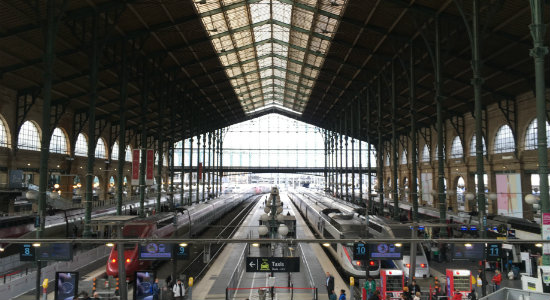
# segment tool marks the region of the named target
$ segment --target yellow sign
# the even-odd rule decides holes
[[[188,281],[188,286],[191,287],[193,286],[193,277],[190,277]]]
[[[507,238],[505,237],[497,237],[497,240],[507,240]]]
[[[42,285],[43,288],[47,288],[48,286],[48,282],[49,282],[47,278],[45,278]]]
[[[268,260],[264,259],[260,266],[260,270],[267,271],[271,270],[270,269],[270,266]]]
[[[354,277],[350,277],[350,286],[354,286]]]

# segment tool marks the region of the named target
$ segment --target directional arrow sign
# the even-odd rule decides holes
[[[246,266],[246,272],[300,272],[300,261],[299,257],[247,257]]]

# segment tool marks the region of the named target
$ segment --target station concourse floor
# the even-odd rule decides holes
[[[220,300],[224,299],[230,278],[238,263],[241,255],[245,249],[245,245],[239,244],[228,244],[208,272],[193,288],[193,299],[199,299]],[[335,290],[344,289],[349,296],[349,289],[319,244],[309,244],[301,243],[302,255],[307,262],[311,271],[314,285],[318,290],[318,299],[327,300],[328,296],[325,284],[327,270],[335,279]],[[268,286],[269,273],[248,273],[244,271],[238,281],[238,288],[243,290],[237,290],[231,299],[242,300],[246,299],[253,300],[259,299],[258,289]],[[246,218],[241,227],[236,233],[234,238],[246,238],[249,234],[253,237],[257,237],[258,223],[259,219],[263,212],[265,195]],[[314,238],[307,225],[291,203],[286,194],[281,194],[281,200],[284,206],[283,215],[289,212],[296,217],[297,227],[297,238]],[[299,273],[291,273],[294,288],[310,288],[309,281],[305,270],[302,266]],[[294,289],[293,299],[312,299],[313,290],[308,289]],[[288,287],[288,273],[275,273],[275,287]],[[274,298],[279,300],[290,299],[290,291],[286,289],[276,289]],[[251,247],[249,257],[261,256],[259,248]],[[269,294],[265,299],[271,299]]]

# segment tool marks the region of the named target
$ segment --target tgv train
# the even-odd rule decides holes
[[[177,227],[176,236],[180,233],[185,234],[190,233],[194,235],[202,231],[210,224],[228,212],[244,200],[252,196],[252,194],[245,195],[237,195],[222,199],[213,200],[207,203],[203,203],[187,208],[187,211],[182,214],[177,214],[176,221],[176,226],[174,226],[174,213],[160,213],[147,218],[133,220],[129,222],[123,227],[122,232],[123,238],[161,238],[172,237]],[[150,267],[151,261],[138,259],[139,244],[124,244],[124,255],[126,270],[126,275],[130,280],[137,270],[143,270]],[[111,250],[106,267],[106,274],[117,278],[118,274],[118,250],[115,245]]]
[[[324,239],[361,238],[366,238],[366,236],[360,236],[365,230],[365,223],[360,221],[357,214],[347,214],[336,208],[322,208],[311,200],[307,200],[300,196],[294,194],[291,199],[311,225],[314,230]],[[346,274],[360,278],[366,278],[366,270],[368,270],[370,276],[379,276],[380,272],[380,261],[374,260],[367,261],[367,266],[364,265],[365,261],[357,261],[352,258],[353,252],[352,248],[353,244],[332,243],[328,250],[342,268]]]

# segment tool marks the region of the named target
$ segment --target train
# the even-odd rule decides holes
[[[176,214],[176,219],[174,223],[174,212],[160,213],[144,218],[129,221],[122,229],[123,238],[166,238],[183,234],[194,236],[202,231],[213,222],[228,212],[243,201],[254,195],[250,194],[243,195],[236,195],[214,200],[189,207],[180,214]],[[124,244],[124,254],[126,275],[128,280],[132,280],[136,271],[150,269],[152,261],[138,259],[139,252],[139,245],[135,243],[133,244]],[[110,252],[106,267],[106,274],[109,276],[118,277],[118,250],[115,244]]]
[[[365,223],[359,222],[357,218],[358,214],[351,214],[345,213],[336,208],[322,208],[311,201],[303,198],[294,194],[291,198],[294,204],[311,225],[315,232],[324,239],[361,238],[366,238],[366,235],[362,236],[360,235],[365,232]],[[342,268],[347,275],[359,278],[365,278],[368,269],[369,276],[378,277],[380,273],[380,261],[376,260],[370,260],[367,262],[361,261],[353,260],[352,256],[353,250],[353,244],[331,243],[330,247],[327,247],[329,252]]]

